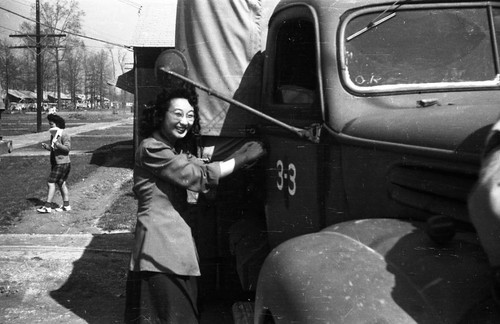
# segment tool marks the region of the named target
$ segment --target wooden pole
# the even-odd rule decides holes
[[[42,128],[42,117],[43,86],[42,72],[41,49],[40,24],[40,5],[39,0],[36,0],[36,47],[37,81],[37,132],[41,132]]]

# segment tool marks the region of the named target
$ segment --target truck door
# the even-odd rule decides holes
[[[264,71],[263,112],[295,127],[306,128],[323,124],[321,82],[317,63],[319,59],[317,27],[313,12],[305,5],[296,5],[276,13],[270,24],[266,52],[266,60]],[[266,124],[261,130],[269,146],[266,173],[267,190],[266,217],[270,243],[272,247],[292,237],[319,230],[322,226],[323,204],[322,186],[320,180],[323,176],[321,167],[324,156],[323,145],[304,138],[300,138],[295,134],[271,124]]]

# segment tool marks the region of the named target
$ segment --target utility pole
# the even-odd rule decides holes
[[[36,53],[37,75],[37,132],[41,132],[41,127],[42,121],[41,114],[42,116],[43,87],[42,70],[41,51],[40,20],[40,5],[39,0],[36,0]]]
[[[8,95],[9,83],[9,68],[8,70],[9,64],[9,51],[8,53],[6,48],[5,59],[5,72],[6,78],[5,83],[6,81],[6,87],[5,92],[6,90],[5,103],[5,107],[7,110],[10,106],[10,103]]]
[[[35,36],[36,40],[36,54],[37,76],[37,132],[41,132],[42,119],[41,117],[42,113],[43,89],[42,67],[41,52],[42,48],[41,43],[41,37],[64,37],[67,35],[61,34],[40,34],[40,1],[36,0],[36,31],[35,35],[26,34],[22,35],[8,35],[11,37],[31,37]],[[27,46],[18,46],[12,48],[31,48],[33,47]]]
[[[61,96],[60,77],[59,57],[59,49],[57,49],[55,50],[56,64],[56,79],[57,85],[56,83],[57,99],[57,111],[60,111],[61,109]]]

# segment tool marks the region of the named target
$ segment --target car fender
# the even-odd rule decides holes
[[[477,309],[477,305],[490,298],[490,271],[486,257],[479,244],[476,235],[471,232],[457,233],[453,239],[444,245],[433,242],[426,233],[424,224],[391,219],[368,219],[357,221],[351,221],[331,226],[319,232],[297,237],[283,243],[274,249],[265,260],[259,276],[255,307],[255,323],[260,323],[265,314],[271,314],[275,323],[457,323],[470,314],[470,309]]]

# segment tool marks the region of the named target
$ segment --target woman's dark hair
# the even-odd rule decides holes
[[[199,117],[198,98],[194,87],[187,84],[181,87],[170,89],[164,89],[157,97],[155,105],[146,106],[143,113],[140,130],[140,134],[143,138],[151,136],[153,132],[159,129],[165,117],[165,115],[169,108],[171,100],[181,98],[188,100],[189,104],[194,108],[195,119],[192,127],[186,136],[178,142],[188,145],[186,149],[192,145],[196,145],[195,143],[200,131]]]
[[[65,121],[61,116],[54,114],[48,114],[47,116],[47,120],[51,122],[54,122],[57,127],[61,129],[65,129]]]

